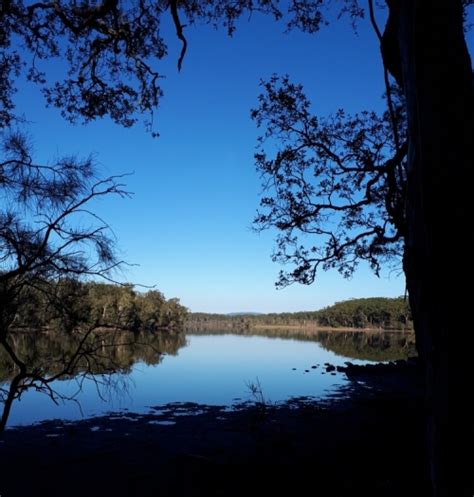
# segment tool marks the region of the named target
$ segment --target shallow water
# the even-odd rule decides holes
[[[339,373],[327,373],[324,364],[343,365],[347,360],[360,365],[379,355],[383,360],[385,351],[390,350],[390,359],[397,358],[397,348],[387,344],[387,334],[380,334],[369,337],[356,334],[317,336],[299,336],[281,331],[265,336],[223,333],[201,334],[189,333],[158,350],[154,347],[153,354],[145,354],[135,346],[132,352],[120,350],[120,357],[126,357],[126,361],[117,372],[110,375],[95,374],[94,381],[88,379],[84,381],[78,394],[80,375],[73,379],[57,381],[51,386],[62,396],[74,397],[75,401],[61,401],[58,406],[44,393],[28,391],[13,406],[8,425],[28,424],[48,419],[57,418],[73,420],[103,414],[110,411],[127,410],[138,412],[148,412],[150,407],[173,402],[192,402],[220,405],[231,405],[240,401],[260,400],[261,396],[268,402],[277,402],[300,396],[324,397],[335,393],[338,387],[347,383],[346,375]],[[404,353],[402,349],[398,352],[401,358]]]

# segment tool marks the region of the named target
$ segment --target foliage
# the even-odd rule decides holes
[[[255,156],[257,168],[261,175],[265,194],[261,201],[262,210],[255,219],[256,230],[277,228],[279,234],[273,259],[284,264],[290,263],[296,266],[290,273],[281,272],[278,285],[285,286],[294,282],[309,284],[313,282],[319,269],[337,268],[346,278],[352,274],[361,260],[367,261],[377,274],[382,263],[402,254],[405,229],[404,209],[406,176],[406,161],[405,118],[401,96],[395,101],[391,95],[395,121],[391,120],[389,110],[382,115],[367,111],[351,116],[340,110],[334,115],[326,118],[316,116],[311,113],[309,101],[305,95],[302,86],[291,83],[288,77],[274,77],[262,84],[264,91],[259,98],[259,107],[251,112],[258,127],[264,127],[264,133],[259,140],[259,150]],[[277,150],[271,158],[266,149]],[[394,139],[393,125],[398,130]]]
[[[80,371],[79,390],[83,380],[90,377],[96,384],[113,382],[113,368],[104,362],[102,341],[93,336],[98,326],[110,326],[138,330],[142,326],[137,308],[140,301],[148,302],[147,296],[136,297],[131,288],[121,291],[108,284],[101,297],[93,295],[91,280],[98,279],[113,281],[113,274],[124,263],[116,257],[115,242],[108,225],[89,208],[92,202],[105,196],[116,195],[123,197],[128,195],[117,177],[97,178],[91,158],[64,157],[47,164],[38,164],[31,155],[31,144],[25,133],[7,128],[0,136],[3,154],[0,161],[0,201],[3,209],[0,216],[0,351],[9,357],[11,380],[8,388],[0,388],[0,399],[3,403],[3,412],[0,421],[0,432],[5,428],[13,402],[29,389],[46,393],[56,403],[61,396],[53,389],[54,381]],[[30,356],[16,349],[17,343],[12,335],[13,327],[57,329],[69,333],[74,340],[74,350],[58,358],[53,374],[49,364],[29,364]],[[177,326],[181,321],[183,308],[174,301],[170,304],[164,301],[165,311],[157,322],[153,321],[147,326]],[[93,373],[103,365],[106,379],[98,379]],[[101,304],[108,310],[100,315],[96,308]]]
[[[460,420],[453,429],[448,427],[447,401],[452,379],[464,376],[468,361],[462,360],[463,374],[453,374],[443,346],[459,299],[453,297],[446,306],[439,281],[454,283],[452,263],[441,279],[437,273],[452,233],[464,233],[459,261],[469,260],[470,231],[465,232],[470,220],[468,200],[472,159],[472,65],[465,45],[462,21],[467,18],[465,9],[473,4],[472,0],[433,3],[385,0],[389,13],[383,35],[377,25],[373,0],[368,1],[368,13],[380,42],[393,144],[378,134],[384,126],[377,116],[370,114],[348,118],[336,114],[334,123],[322,121],[322,127],[310,116],[300,87],[290,86],[262,103],[271,103],[268,117],[263,104],[254,115],[274,137],[290,135],[279,156],[269,160],[262,151],[256,159],[270,189],[263,206],[269,209],[256,220],[259,228],[275,227],[281,231],[274,259],[295,264],[294,270],[280,276],[280,286],[295,282],[313,283],[318,269],[334,268],[350,276],[360,261],[367,261],[377,273],[381,263],[405,250],[404,264],[422,357],[426,364],[430,423],[430,458],[434,495],[473,494],[468,461],[459,455],[456,475],[451,479],[446,452],[464,454],[472,443],[465,433],[472,433],[463,401],[453,407]],[[148,59],[165,57],[166,47],[159,30],[161,17],[169,12],[183,47],[177,64],[180,70],[187,47],[184,25],[202,21],[225,26],[231,35],[237,19],[256,11],[283,18],[279,0],[208,0],[204,1],[152,0],[67,0],[59,2],[4,0],[0,6],[0,130],[16,121],[13,97],[16,79],[25,71],[29,80],[42,86],[47,102],[60,108],[65,118],[89,120],[107,115],[126,127],[135,122],[134,110],[151,111],[161,98],[160,75]],[[16,218],[7,212],[0,220],[0,230],[14,237],[2,236],[8,252],[0,258],[8,264],[16,257],[21,275],[34,275],[38,253],[42,259],[41,269],[56,270],[46,261],[55,257],[40,237],[52,232],[45,224],[43,233],[21,227],[22,238],[16,236]],[[315,33],[327,20],[326,7],[333,2],[321,0],[289,0],[285,5],[287,26]],[[397,114],[391,95],[389,72],[401,87],[408,101],[410,151],[406,169],[403,162],[408,148],[398,127]],[[5,348],[5,330],[15,312],[16,298],[24,285],[11,287],[13,273],[8,268],[9,284],[0,286],[2,309],[0,337]],[[74,263],[80,263],[79,273],[84,275],[84,259],[62,246],[58,260],[62,275],[75,272]],[[51,57],[67,60],[66,76],[50,82],[40,64]],[[348,13],[354,20],[365,15],[357,0],[340,0],[340,13]],[[54,224],[58,230],[76,245],[79,236]],[[103,270],[108,270],[108,253],[96,250]],[[131,326],[134,307],[124,307],[123,319]],[[464,442],[463,450],[450,451],[451,440]],[[25,381],[25,368],[19,360],[20,374],[14,381]],[[95,232],[88,232],[87,241],[93,239]]]
[[[191,313],[187,319],[186,326],[191,329],[195,328],[214,329],[251,329],[257,326],[291,326],[314,327],[356,328],[399,329],[412,329],[413,324],[408,303],[404,298],[382,298],[354,299],[340,302],[318,311],[237,316],[200,313]]]
[[[56,292],[63,305],[60,312],[50,301],[48,293],[42,289],[34,288],[25,289],[26,296],[21,295],[21,300],[26,304],[18,306],[11,328],[24,328],[33,330],[42,328],[61,332],[74,331],[74,325],[91,326],[98,328],[113,328],[134,331],[155,331],[159,329],[177,328],[182,326],[187,312],[186,308],[181,305],[178,299],[166,299],[160,291],[152,290],[144,293],[134,291],[133,285],[122,285],[93,282],[81,283],[73,279],[56,284]],[[51,287],[51,282],[44,282],[42,286]]]
[[[82,283],[77,279],[50,280],[34,278],[27,272],[22,285],[16,285],[14,294],[10,294],[8,306],[2,306],[3,317],[8,314],[8,320],[0,331],[0,356],[5,356],[2,360],[5,364],[10,381],[8,387],[0,387],[0,400],[3,404],[3,412],[0,421],[0,433],[4,430],[14,401],[21,398],[24,392],[30,389],[45,393],[55,402],[59,400],[73,400],[87,378],[95,383],[99,396],[103,386],[107,389],[120,387],[121,379],[113,375],[120,367],[106,351],[113,349],[122,350],[127,342],[120,342],[120,330],[131,330],[137,333],[144,328],[149,335],[151,331],[163,327],[170,329],[181,325],[186,311],[176,299],[166,300],[161,296],[161,307],[156,306],[159,292],[154,291],[147,294],[136,294],[131,287],[91,282]],[[71,350],[61,350],[59,356],[51,357],[54,350],[47,351],[47,361],[39,365],[31,353],[35,351],[21,348],[15,328],[27,327],[27,336],[32,337],[35,344],[40,325],[48,331],[57,331],[66,337]],[[78,390],[70,397],[59,394],[54,388],[54,381],[77,375]],[[140,314],[140,308],[144,308],[148,311]],[[102,332],[105,328],[109,329],[105,336]],[[34,304],[22,306],[26,302]]]
[[[177,66],[181,69],[187,45],[184,27],[201,22],[224,27],[230,35],[234,32],[237,20],[254,12],[266,13],[278,20],[284,18],[289,29],[296,28],[312,33],[318,31],[327,21],[325,2],[321,0],[291,0],[283,6],[278,0],[259,0],[252,2],[245,0],[217,0],[181,2],[177,0],[134,0],[119,2],[115,0],[91,1],[67,0],[59,2],[25,2],[21,0],[7,0],[0,5],[0,127],[8,126],[17,119],[14,109],[15,80],[24,75],[29,81],[40,86],[48,103],[61,109],[64,117],[72,121],[79,119],[87,121],[107,115],[121,125],[129,126],[136,122],[138,112],[152,112],[160,102],[163,92],[159,82],[163,77],[156,67],[156,61],[164,58],[169,50],[162,33],[162,24],[168,19],[174,23],[176,35],[183,45]],[[65,73],[54,80],[48,73],[48,59],[66,61]],[[340,9],[354,17],[361,17],[363,13],[354,0],[345,0]]]
[[[116,177],[97,179],[92,158],[81,160],[74,157],[63,157],[49,164],[37,164],[32,156],[30,143],[24,133],[7,131],[0,137],[4,155],[0,163],[0,201],[3,209],[0,215],[0,294],[2,305],[0,312],[0,338],[4,339],[19,307],[25,305],[33,313],[33,306],[38,304],[40,317],[45,305],[71,317],[80,281],[92,277],[110,278],[113,273],[123,262],[116,258],[115,241],[107,224],[89,209],[90,204],[101,197],[115,195],[123,197],[128,195]],[[44,299],[35,303],[40,293],[44,293]]]
[[[339,302],[318,312],[318,321],[321,325],[333,327],[363,327],[385,328],[389,329],[412,327],[411,316],[408,301],[402,298],[393,299],[387,298],[369,298],[367,299],[357,299]]]

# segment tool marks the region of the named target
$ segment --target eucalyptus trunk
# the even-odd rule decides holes
[[[470,288],[473,282],[473,202],[472,179],[474,127],[473,122],[473,80],[470,56],[466,47],[463,26],[462,2],[458,0],[393,0],[389,2],[391,19],[386,29],[392,29],[398,46],[400,74],[395,74],[404,89],[407,103],[409,136],[408,181],[406,204],[407,227],[404,267],[414,320],[418,349],[426,371],[428,427],[428,447],[433,494],[437,497],[472,496],[473,415],[468,405],[474,386],[472,369],[473,337],[468,318],[472,300]]]

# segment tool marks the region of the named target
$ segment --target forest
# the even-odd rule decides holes
[[[72,331],[82,325],[98,328],[107,328],[134,331],[155,331],[161,329],[177,329],[182,327],[188,311],[176,298],[167,299],[160,291],[152,289],[146,292],[135,291],[132,285],[118,285],[109,283],[85,282],[74,280],[65,280],[58,283],[43,281],[34,288],[24,288],[20,296],[11,328],[16,330],[27,329],[31,330]],[[55,288],[53,294],[51,288]]]
[[[317,311],[298,312],[292,313],[248,314],[229,315],[221,314],[191,313],[186,322],[187,328],[208,328],[215,329],[221,327],[227,329],[251,328],[265,326],[295,326],[320,328],[350,328],[394,330],[413,330],[413,324],[408,301],[402,297],[392,298],[375,297],[371,298],[353,299],[339,302]]]

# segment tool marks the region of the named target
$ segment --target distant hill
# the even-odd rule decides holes
[[[252,316],[256,316],[263,315],[263,313],[255,312],[235,312],[231,313],[228,313],[225,315],[233,317]]]

